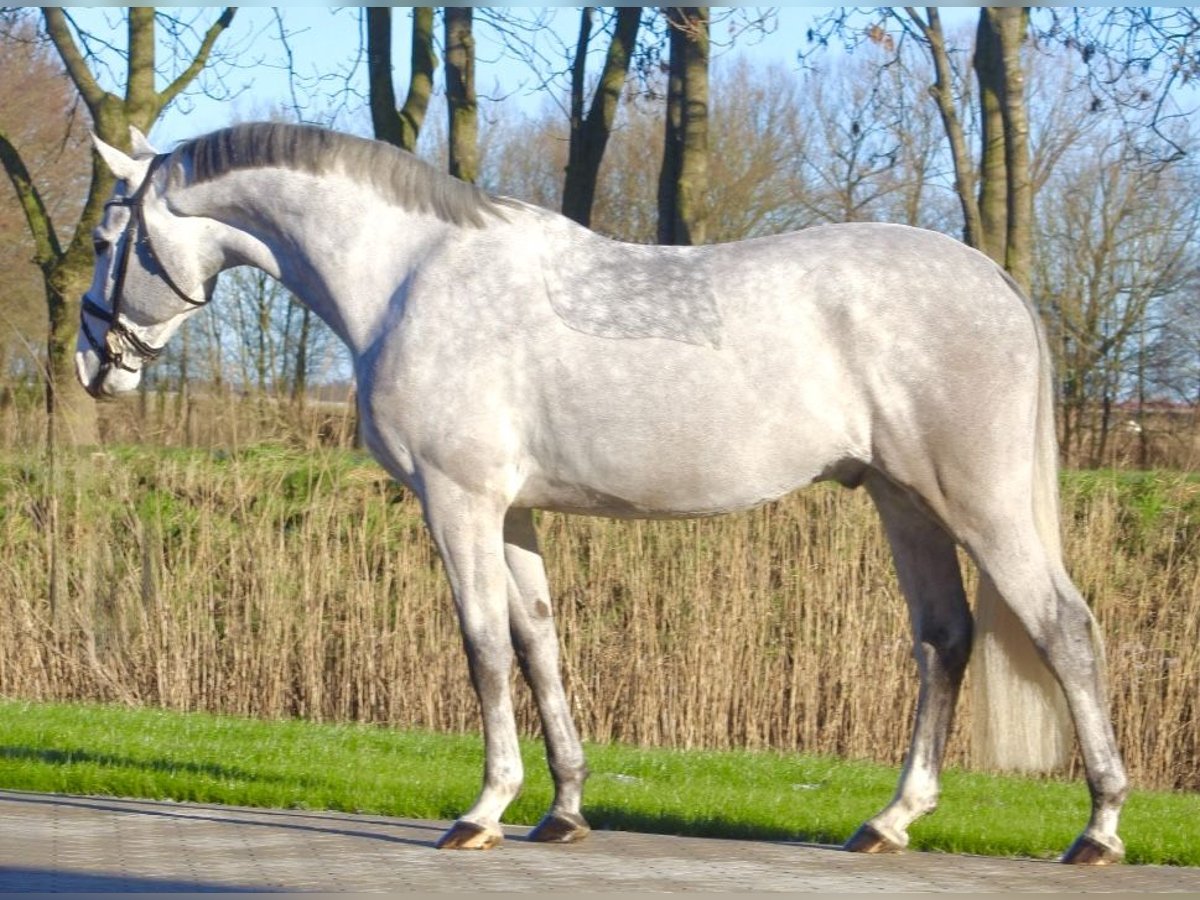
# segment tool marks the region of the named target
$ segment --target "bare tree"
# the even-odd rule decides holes
[[[1033,197],[1029,142],[1029,127],[1024,69],[1021,57],[1021,48],[1027,36],[1029,25],[1029,12],[1026,7],[987,7],[981,11],[981,21],[986,18],[987,26],[995,36],[999,54],[992,59],[992,66],[998,70],[989,79],[999,85],[1000,118],[1003,134],[1006,216],[1004,265],[1016,282],[1028,291],[1030,286],[1033,228]]]
[[[215,303],[184,325],[181,333],[191,345],[186,360],[183,353],[183,341],[169,344],[147,380],[185,391],[184,376],[195,379],[219,393],[228,388],[264,398],[286,399],[303,406],[308,387],[318,378],[341,375],[347,360],[344,347],[331,330],[277,282],[257,270],[237,268],[221,278]]]
[[[871,64],[864,65],[855,58],[807,83],[812,114],[809,124],[810,135],[802,163],[810,188],[805,198],[815,221],[842,222],[869,220],[881,200],[896,187],[885,178],[896,166],[900,147],[896,129],[888,125],[889,112],[882,96],[889,84]]]
[[[818,218],[811,213],[802,163],[811,127],[806,115],[811,105],[800,84],[783,66],[759,67],[744,59],[713,66],[708,205],[710,240],[726,241],[780,232],[810,224]],[[650,82],[651,93],[628,91],[619,105],[611,137],[597,183],[591,227],[605,235],[642,244],[656,241],[658,168],[664,134],[660,103]],[[547,104],[536,117],[502,116],[489,130],[487,180],[505,193],[551,208],[558,205],[562,183],[558,178],[566,156],[565,128],[557,109]]]
[[[50,215],[56,220],[78,215],[85,189],[89,158],[86,122],[75,92],[51,48],[37,39],[37,24],[31,15],[11,13],[0,59],[0,130],[30,164],[29,179],[40,188]],[[35,247],[19,197],[0,186],[0,382],[19,369],[25,378],[35,377],[43,366],[47,316],[42,274],[34,261]]]
[[[961,117],[955,107],[950,51],[937,8],[889,7],[876,9],[840,8],[822,18],[809,34],[815,44],[823,46],[834,33],[857,45],[865,38],[898,51],[907,40],[916,40],[930,56],[935,74],[929,90],[938,107],[954,166],[955,186],[964,218],[963,240],[997,258],[1023,287],[1029,288],[1032,230],[1032,187],[1029,150],[1029,131],[1022,51],[1029,28],[1029,10],[1018,7],[980,8],[974,66],[980,85],[980,120],[984,127],[979,166],[971,164]],[[871,24],[859,31],[857,25],[865,17]],[[893,38],[888,29],[895,29],[900,39]],[[1002,220],[1000,214],[1000,197],[1004,199]]]
[[[1148,380],[1148,352],[1168,319],[1168,310],[1181,308],[1183,299],[1194,286],[1197,268],[1196,243],[1200,233],[1200,205],[1195,200],[1195,179],[1177,167],[1165,168],[1137,156],[1135,134],[1099,134],[1074,150],[1070,166],[1060,167],[1043,192],[1036,285],[1038,295],[1047,298],[1046,311],[1062,368],[1061,444],[1076,464],[1095,465],[1106,462],[1116,404],[1128,400],[1144,406]],[[1177,130],[1171,139],[1180,147],[1190,146],[1194,140]]]
[[[607,150],[599,175],[591,227],[603,234],[637,243],[653,243],[657,240],[658,224],[657,195],[664,137],[661,104],[655,97],[630,94],[620,110],[612,140]]]
[[[392,73],[392,52],[391,43],[392,11],[390,7],[366,7],[369,102],[375,137],[411,152],[415,151],[418,137],[429,105],[437,59],[433,47],[433,25],[434,11],[432,7],[413,7],[409,87],[403,107],[397,108]]]
[[[91,180],[82,212],[68,240],[63,241],[42,188],[34,181],[23,155],[6,133],[0,132],[0,160],[18,195],[35,248],[35,260],[42,273],[49,324],[47,345],[46,394],[51,439],[75,443],[95,443],[98,438],[94,405],[76,383],[72,361],[77,325],[77,300],[89,283],[92,266],[91,232],[100,219],[103,201],[112,190],[113,177],[97,155],[93,155]],[[88,36],[75,27],[69,11],[54,7],[42,8],[44,30],[88,111],[94,132],[104,141],[127,150],[130,146],[129,125],[148,132],[165,107],[182,94],[208,65],[216,42],[233,20],[234,9],[225,9],[203,34],[187,64],[160,90],[155,83],[160,74],[156,61],[158,21],[154,7],[130,7],[125,14],[128,45],[124,95],[119,96],[102,87],[93,70],[98,58],[90,51]]]
[[[472,184],[478,180],[479,168],[477,105],[475,82],[475,41],[473,33],[473,7],[444,7],[446,92],[449,118],[448,141],[450,174]]]
[[[586,226],[590,225],[600,167],[613,126],[633,55],[642,14],[642,7],[618,7],[613,18],[613,31],[601,73],[590,105],[585,115],[586,60],[596,8],[584,7],[581,11],[579,35],[572,65],[570,96],[570,137],[563,192],[562,213]]]
[[[671,7],[666,10],[670,30],[670,53],[663,158],[659,181],[658,205],[659,209],[658,242],[664,244],[703,244],[707,238],[708,138],[708,114],[709,98],[708,75],[710,48],[708,7]]]
[[[1173,123],[1195,112],[1179,108],[1177,87],[1193,83],[1200,74],[1200,16],[1194,6],[1162,7],[1113,7],[1109,6],[1057,8],[1052,6],[1041,9],[1035,21],[1040,39],[1048,43],[1057,42],[1077,53],[1084,65],[1093,108],[1109,107],[1116,112],[1129,129],[1140,129],[1138,151],[1161,164],[1177,161],[1186,156],[1186,148],[1175,142]]]
[[[803,163],[811,134],[799,82],[782,66],[757,67],[744,58],[727,65],[714,65],[711,115],[708,218],[709,236],[715,243],[792,230],[812,223]]]
[[[967,219],[967,242],[985,252],[993,259],[1003,265],[1006,257],[1008,208],[1007,165],[1005,154],[1005,136],[1001,78],[1002,72],[1002,58],[997,34],[988,15],[981,14],[978,20],[972,66],[978,84],[979,122],[979,171],[977,204],[967,190],[960,188],[960,196],[968,215],[973,214],[974,220]]]

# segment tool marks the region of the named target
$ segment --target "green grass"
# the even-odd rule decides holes
[[[280,808],[325,809],[448,820],[469,806],[477,791],[483,751],[479,737],[288,721],[270,722],[145,709],[0,701],[0,788],[176,800]],[[875,764],[761,752],[696,752],[595,745],[588,748],[591,771],[584,811],[593,827],[690,835],[839,843],[890,799],[897,771]],[[1043,857],[1059,855],[1087,819],[1087,793],[1082,783],[1002,777],[952,771],[945,774],[941,809],[911,828],[914,848],[952,852]],[[1122,829],[1131,862],[1200,865],[1200,795],[1136,792],[1128,803]],[[524,742],[527,786],[506,817],[513,824],[533,824],[548,806],[552,794],[539,743]]]

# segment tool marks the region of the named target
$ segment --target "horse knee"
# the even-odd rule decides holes
[[[1119,767],[1115,767],[1098,774],[1093,782],[1089,782],[1089,790],[1095,804],[1099,806],[1118,807],[1122,806],[1127,798],[1129,790],[1129,781],[1123,769]]]

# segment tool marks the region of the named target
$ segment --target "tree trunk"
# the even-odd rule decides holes
[[[50,215],[16,148],[0,133],[0,162],[14,185],[35,245],[35,258],[43,274],[49,325],[47,345],[46,387],[47,435],[52,442],[88,445],[99,441],[94,403],[77,384],[73,360],[78,324],[78,301],[90,283],[92,266],[91,233],[100,220],[104,202],[114,186],[112,175],[96,153],[92,153],[92,178],[82,213],[68,244],[61,243]],[[163,109],[189,85],[206,65],[216,40],[232,21],[235,11],[228,7],[205,34],[190,64],[160,91],[156,87],[156,31],[154,7],[131,7],[127,14],[128,49],[125,93],[122,98],[103,89],[88,67],[88,59],[80,50],[68,19],[60,8],[46,7],[42,11],[46,32],[91,117],[94,132],[106,142],[128,150],[130,123],[147,132]]]
[[[984,235],[978,203],[975,196],[975,173],[969,154],[965,135],[955,102],[953,86],[953,74],[938,8],[927,8],[927,20],[922,20],[914,9],[908,13],[922,30],[928,44],[935,71],[935,81],[930,90],[935,100],[950,146],[956,189],[964,219],[964,240],[969,246],[981,248]]]
[[[1116,462],[1106,463],[1112,418],[1112,395],[1106,386],[1101,399],[1101,412],[1098,433],[1093,442],[1092,461],[1091,468],[1110,467],[1114,466]]]
[[[254,320],[252,326],[254,371],[255,381],[260,398],[277,395],[279,388],[278,370],[275,349],[276,341],[271,333],[272,329],[273,283],[265,273],[259,270],[252,270],[252,299]]]
[[[301,310],[301,319],[300,330],[297,341],[297,347],[292,388],[292,402],[299,408],[303,408],[305,403],[307,387],[307,379],[309,364],[309,347],[311,328],[311,312],[308,306],[303,306]]]
[[[580,33],[572,70],[570,140],[562,203],[563,214],[585,226],[590,226],[599,170],[611,132],[628,72],[642,13],[642,7],[621,7],[617,10],[614,34],[608,49],[600,80],[585,119],[584,113],[585,67],[586,51],[590,36],[593,8],[585,7],[581,14]]]
[[[79,325],[79,299],[90,284],[92,265],[90,258],[81,265],[75,253],[63,257],[44,280],[49,324],[47,343],[45,406],[47,414],[47,439],[51,445],[74,446],[91,446],[99,443],[98,417],[95,402],[80,385],[75,371],[74,356]]]
[[[657,241],[661,244],[678,244],[676,238],[679,176],[681,168],[681,148],[683,109],[683,83],[682,50],[676,47],[682,40],[677,29],[672,25],[669,29],[669,60],[665,120],[665,138],[657,191],[658,218]],[[668,21],[674,21],[670,15]]]
[[[478,178],[477,106],[474,75],[475,45],[472,29],[473,7],[444,7],[446,60],[445,64],[446,86],[449,120],[448,148],[449,152],[449,174],[473,184]]]
[[[707,235],[708,141],[708,100],[709,20],[707,7],[670,7],[667,14],[670,32],[670,54],[665,143],[658,190],[659,206],[658,241],[662,244],[692,245],[704,243]]]
[[[973,65],[979,89],[981,142],[980,153],[980,177],[978,201],[982,240],[978,247],[1001,265],[1006,265],[1008,188],[1006,174],[1004,117],[1002,106],[1004,75],[999,39],[987,10],[980,9]]]
[[[409,87],[403,108],[397,109],[392,73],[391,50],[391,9],[387,7],[367,7],[367,45],[370,107],[375,137],[411,152],[415,151],[432,92],[433,73],[437,63],[433,47],[433,7],[414,7]]]
[[[1022,289],[1029,292],[1032,264],[1033,207],[1028,115],[1025,91],[1025,81],[1020,52],[1028,28],[1029,10],[1021,7],[991,7],[985,11],[998,38],[1003,78],[1000,98],[1004,133],[1004,153],[1006,177],[1006,227],[1005,268]]]

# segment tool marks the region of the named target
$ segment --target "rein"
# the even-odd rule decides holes
[[[163,154],[153,159],[141,184],[132,195],[108,201],[104,206],[122,206],[131,210],[131,218],[116,246],[116,270],[111,297],[111,308],[105,308],[84,294],[81,307],[81,329],[87,341],[100,358],[100,368],[88,391],[94,393],[113,367],[136,373],[142,367],[128,364],[125,360],[126,350],[134,351],[143,364],[151,362],[161,354],[165,346],[152,346],[139,337],[127,321],[122,318],[121,311],[131,246],[144,253],[155,271],[180,299],[192,307],[204,307],[211,299],[210,293],[197,300],[184,291],[170,275],[156,253],[144,218],[144,200],[156,170],[169,158]],[[102,342],[95,336],[87,323],[88,314],[107,323],[109,327]]]

